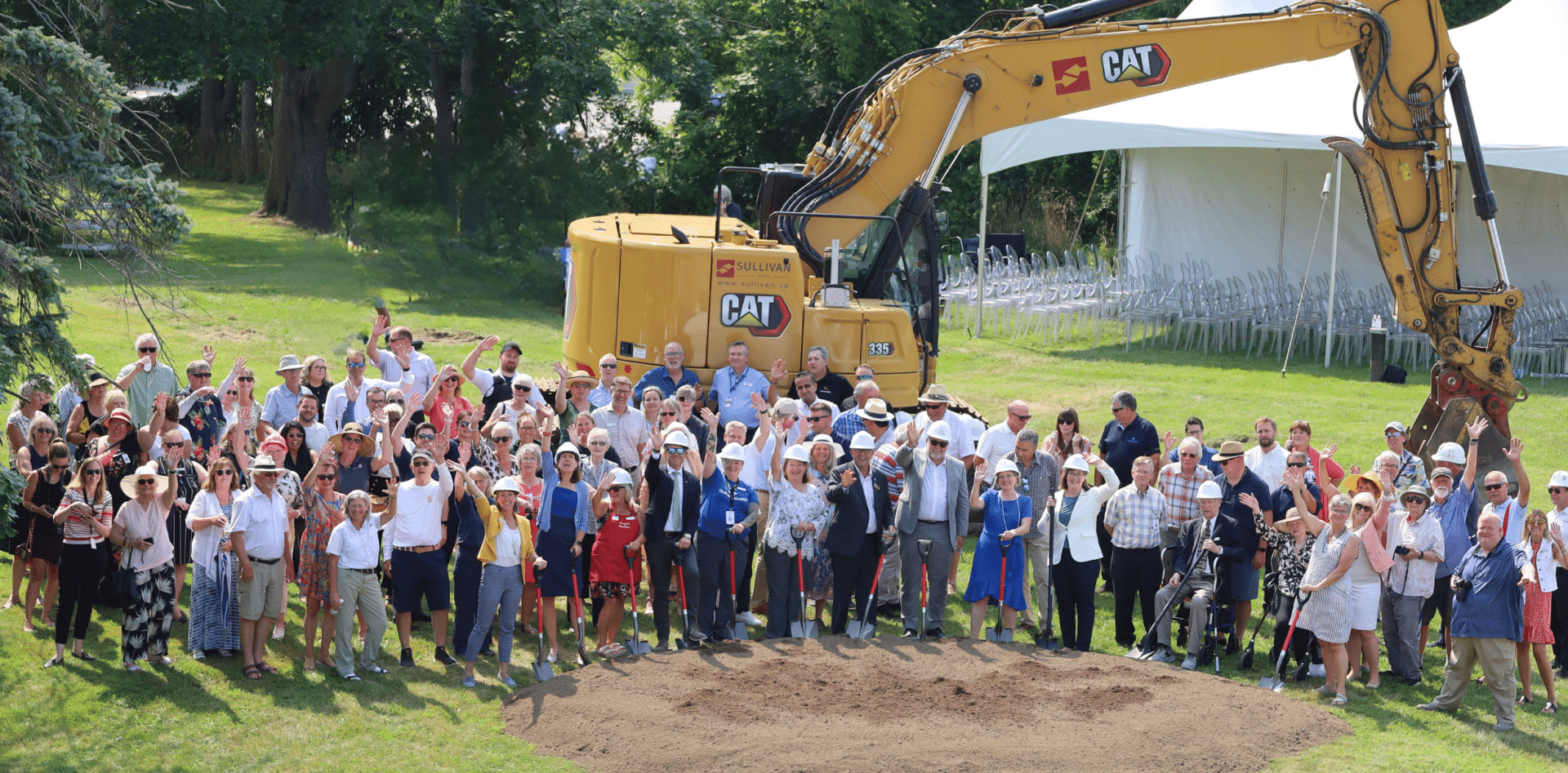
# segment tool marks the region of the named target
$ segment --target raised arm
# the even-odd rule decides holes
[[[483,339],[465,358],[460,366],[463,376],[470,382],[474,381],[475,368],[482,354],[492,349],[499,341],[499,336],[491,335]]]
[[[1512,463],[1518,485],[1516,500],[1520,508],[1524,510],[1528,505],[1530,494],[1530,482],[1525,467],[1522,462],[1522,439],[1516,436],[1512,440],[1509,448],[1505,451],[1505,455]]]
[[[969,507],[976,509],[984,508],[984,503],[981,496],[983,483],[987,467],[987,465],[984,459],[978,459],[975,465],[972,488],[969,499]]]
[[[1466,465],[1462,477],[1462,484],[1468,489],[1473,490],[1477,464],[1479,437],[1489,425],[1489,421],[1484,417],[1479,417],[1466,427],[1470,440],[1468,446]]]
[[[373,318],[372,329],[366,343],[365,354],[367,365],[376,367],[385,377],[385,369],[380,365],[381,353],[378,347],[379,342],[387,330],[385,322],[387,318],[378,314]]]

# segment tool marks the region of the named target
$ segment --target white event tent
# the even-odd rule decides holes
[[[1350,110],[1357,77],[1348,52],[1325,60],[1287,64],[994,133],[982,139],[982,175],[1041,159],[1078,152],[1121,149],[1123,164],[1119,252],[1133,273],[1193,259],[1206,261],[1216,277],[1238,276],[1275,266],[1299,278],[1305,269],[1320,214],[1325,175],[1335,169],[1335,156],[1320,140],[1335,135],[1361,140]],[[1568,289],[1559,268],[1568,238],[1568,107],[1549,92],[1563,50],[1568,50],[1568,0],[1515,0],[1489,16],[1450,32],[1467,79],[1492,186],[1499,199],[1498,226],[1511,282],[1522,289],[1548,282],[1557,293]],[[1386,282],[1375,256],[1355,178],[1345,169],[1339,203],[1338,267],[1357,288]],[[1474,215],[1468,176],[1462,165],[1457,172],[1461,278],[1467,284],[1491,284],[1496,275],[1484,227]],[[1193,0],[1182,19],[1269,11],[1287,4],[1279,0]],[[1330,202],[1312,266],[1313,275],[1329,271],[1329,225],[1335,214]],[[1455,159],[1463,159],[1456,130],[1452,135]]]

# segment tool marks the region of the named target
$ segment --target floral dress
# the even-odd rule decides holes
[[[807,551],[807,559],[804,563],[806,591],[807,599],[814,601],[831,601],[833,580],[831,552],[821,548],[819,541],[816,550]],[[826,491],[827,480],[813,469],[808,469],[809,476],[819,491]],[[826,524],[818,524],[818,530],[811,536],[819,540],[826,536]]]
[[[333,528],[344,520],[342,501],[328,502],[319,492],[312,492],[308,495],[305,513],[306,528],[300,542],[300,565],[299,586],[301,595],[308,599],[313,597],[327,603],[330,589],[328,573],[329,565],[327,547]]]

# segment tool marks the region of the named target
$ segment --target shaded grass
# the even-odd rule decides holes
[[[315,674],[303,671],[302,604],[290,604],[288,635],[270,656],[283,674],[255,684],[240,677],[238,659],[193,661],[184,650],[185,627],[177,624],[171,649],[180,662],[136,677],[118,669],[118,612],[99,610],[89,634],[89,650],[100,660],[42,672],[38,667],[53,651],[51,631],[22,635],[19,609],[0,610],[0,770],[174,770],[287,769],[576,770],[565,760],[531,757],[531,745],[503,733],[493,659],[481,659],[478,690],[459,688],[460,669],[435,665],[429,626],[414,627],[417,667],[348,685],[323,663]],[[258,394],[279,381],[270,371],[280,353],[329,355],[335,379],[342,376],[340,353],[370,328],[370,297],[385,296],[396,322],[455,335],[425,347],[439,363],[460,361],[478,337],[491,332],[522,343],[525,370],[541,375],[559,355],[559,311],[522,302],[529,290],[449,265],[442,283],[421,285],[406,256],[351,250],[338,240],[246,218],[260,196],[255,187],[186,183],[187,205],[196,225],[179,268],[187,277],[174,310],[153,312],[176,370],[208,341],[218,346],[220,372],[239,354],[258,369]],[[1057,409],[1072,404],[1082,412],[1087,435],[1097,437],[1115,389],[1137,394],[1142,413],[1162,429],[1178,429],[1189,414],[1206,419],[1211,445],[1223,437],[1249,436],[1256,416],[1312,420],[1318,444],[1339,441],[1341,462],[1367,464],[1382,446],[1381,426],[1392,418],[1410,421],[1426,395],[1426,385],[1367,384],[1360,368],[1323,368],[1300,359],[1284,379],[1274,361],[1109,344],[1017,345],[945,331],[941,380],[994,418],[1016,396],[1032,402],[1036,428],[1048,432]],[[1437,693],[1441,664],[1437,652],[1428,651],[1424,686],[1352,687],[1350,705],[1339,711],[1356,733],[1270,766],[1274,770],[1560,770],[1568,761],[1557,719],[1524,710],[1516,733],[1493,734],[1489,694],[1473,689],[1458,716],[1425,714],[1413,708]],[[90,267],[69,265],[71,336],[110,370],[133,359],[130,341],[146,325]],[[1528,439],[1526,459],[1542,505],[1546,477],[1568,454],[1559,420],[1568,404],[1561,385],[1538,389],[1513,415],[1516,433]],[[1096,650],[1116,655],[1110,596],[1097,595]],[[533,637],[518,636],[513,674],[525,684],[535,648]],[[949,599],[948,634],[966,632],[969,606],[956,596]],[[1230,656],[1222,661],[1222,676],[1254,683],[1263,673],[1262,656],[1253,672],[1240,672]],[[396,654],[395,627],[380,662],[390,667]],[[1319,700],[1294,685],[1285,694],[1299,701]],[[1261,656],[1272,640],[1270,623],[1259,637]],[[961,588],[970,574],[967,553],[958,574]],[[883,635],[898,635],[899,623],[883,621]],[[0,577],[9,576],[9,559],[0,557]],[[1179,722],[1146,732],[1178,732]],[[572,639],[562,632],[562,652],[571,652]],[[1194,721],[1246,721],[1242,718],[1190,718]]]

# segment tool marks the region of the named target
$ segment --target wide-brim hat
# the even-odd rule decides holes
[[[374,443],[372,438],[364,433],[361,426],[357,423],[350,422],[343,427],[342,431],[331,436],[328,442],[340,456],[344,454],[343,438],[347,436],[358,436],[361,440],[358,456],[370,457],[375,455]]]
[[[864,407],[857,409],[856,415],[862,419],[882,423],[889,423],[893,417],[888,413],[886,402],[879,398],[870,398]]]
[[[1400,491],[1398,495],[1398,501],[1402,504],[1407,496],[1417,495],[1423,498],[1428,506],[1431,502],[1431,494],[1425,487],[1419,484],[1413,484]]]
[[[261,472],[283,472],[282,468],[278,466],[276,461],[271,455],[265,454],[260,454],[255,457],[249,470],[250,475]]]
[[[112,386],[114,382],[101,373],[94,372],[90,374],[90,379],[88,383],[88,390],[100,386]]]
[[[844,451],[841,445],[834,441],[831,435],[824,433],[817,433],[810,441],[811,446],[823,445],[831,448],[832,458],[835,461],[844,455]]]
[[[563,386],[569,387],[577,383],[583,383],[591,386],[598,383],[598,379],[587,372],[582,370],[574,371],[574,372],[564,380]]]
[[[445,378],[449,378],[455,376],[458,380],[458,386],[461,387],[467,383],[467,378],[459,371],[454,371],[449,375],[442,378],[438,372],[436,384],[444,383]]]
[[[110,412],[109,416],[105,420],[106,428],[110,422],[117,420],[123,421],[135,429],[136,425],[130,414],[126,409],[118,408]]]
[[[1214,462],[1218,463],[1245,456],[1245,447],[1240,441],[1230,440],[1222,443],[1218,451],[1213,458]]]
[[[1372,485],[1377,496],[1381,496],[1383,492],[1381,483],[1376,476],[1365,474],[1355,474],[1346,477],[1340,487],[1341,491],[1347,493],[1353,497],[1358,493],[1358,483],[1364,480]]]
[[[933,383],[928,386],[925,393],[919,398],[919,402],[923,404],[942,403],[950,403],[950,397],[945,387],[940,384]]]
[[[145,464],[136,468],[134,474],[127,476],[120,481],[120,485],[122,492],[133,499],[137,496],[137,487],[136,483],[140,478],[149,476],[158,481],[155,495],[162,495],[167,491],[168,485],[167,477],[158,471],[157,465],[151,464]]]
[[[287,371],[296,370],[302,370],[304,367],[296,355],[290,354],[281,356],[278,367],[275,371],[275,375],[280,375]]]
[[[1299,522],[1304,520],[1297,509],[1293,507],[1288,510],[1284,518],[1277,522],[1279,525],[1287,525],[1294,522]]]

